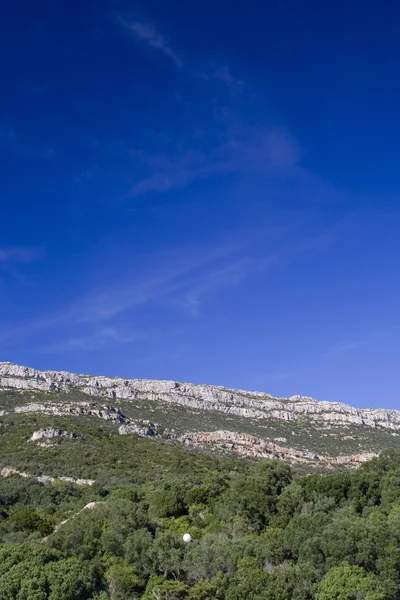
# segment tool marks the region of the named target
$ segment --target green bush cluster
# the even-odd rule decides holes
[[[279,461],[253,462],[215,458],[153,441],[114,435],[107,427],[96,429],[91,425],[80,423],[80,455],[72,439],[49,449],[32,449],[28,456],[23,448],[16,452],[14,465],[32,473],[35,468],[43,472],[62,467],[72,476],[89,476],[94,468],[99,476],[92,487],[57,481],[53,484],[42,484],[31,478],[9,477],[0,480],[0,600],[321,600],[400,600],[400,451],[390,450],[356,470],[323,474],[301,474]],[[16,438],[10,425],[2,449],[4,462],[10,463]],[[186,545],[181,538],[185,532],[191,533],[193,541]]]

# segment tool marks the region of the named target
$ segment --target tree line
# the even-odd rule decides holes
[[[282,462],[265,460],[257,463],[212,458],[176,449],[177,456],[183,458],[178,469],[170,460],[155,478],[151,468],[151,450],[147,451],[145,472],[133,474],[130,481],[96,484],[91,488],[58,481],[49,485],[15,476],[0,480],[0,600],[315,600],[400,600],[400,451],[389,450],[355,470],[322,474],[300,474]],[[182,538],[188,531],[194,540],[186,545]],[[85,504],[96,502],[92,509],[82,510]]]

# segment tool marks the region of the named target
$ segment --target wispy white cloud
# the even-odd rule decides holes
[[[119,16],[118,21],[120,25],[132,33],[137,41],[144,43],[153,48],[157,49],[170,59],[176,66],[180,68],[184,66],[184,62],[179,55],[172,47],[167,37],[159,32],[154,24],[147,22],[132,20]],[[216,80],[224,84],[232,90],[238,90],[243,88],[247,85],[245,81],[233,75],[231,69],[227,64],[215,66],[206,72],[198,72],[189,66],[185,68],[187,75],[202,79],[206,81]]]
[[[242,89],[246,87],[246,82],[243,80],[233,76],[230,67],[227,65],[218,65],[220,66],[215,66],[207,71],[204,71],[198,74],[192,73],[194,75],[207,82],[210,82],[214,80],[224,84],[233,91],[237,91]]]
[[[218,80],[225,84],[229,87],[235,89],[241,88],[245,87],[246,83],[242,80],[233,76],[230,69],[227,65],[216,68],[212,75],[213,78]]]
[[[333,345],[320,355],[324,358],[330,358],[362,349],[366,347],[366,341],[359,341],[353,340],[355,341],[347,341],[338,343]]]
[[[165,37],[157,31],[153,24],[136,21],[129,21],[119,17],[119,21],[122,26],[134,34],[135,38],[139,41],[143,42],[160,51],[171,60],[172,60],[178,68],[183,66],[183,62],[177,54],[171,47],[169,43]]]
[[[137,196],[151,192],[163,192],[175,188],[180,188],[199,178],[205,178],[217,175],[227,174],[254,173],[272,177],[277,177],[290,175],[300,159],[300,150],[295,140],[288,133],[278,130],[270,130],[258,131],[250,128],[241,127],[224,133],[223,139],[219,144],[212,146],[208,151],[188,146],[180,154],[146,155],[142,152],[137,152],[137,156],[141,157],[146,168],[153,172],[149,176],[137,181],[131,189],[130,196]]]
[[[10,247],[0,247],[0,273],[5,277],[23,284],[29,284],[31,283],[25,272],[27,264],[36,262],[44,257],[44,253],[43,249],[39,248],[20,246],[12,246]]]
[[[319,355],[323,358],[331,358],[335,356],[345,355],[352,352],[363,351],[376,347],[391,338],[399,338],[399,332],[398,328],[392,326],[390,327],[379,327],[370,329],[365,328],[359,335],[355,334],[347,340],[334,343]]]
[[[145,338],[144,334],[138,333],[132,333],[122,332],[115,328],[111,327],[105,327],[83,336],[71,337],[57,341],[53,343],[43,345],[38,348],[36,352],[45,354],[52,353],[63,353],[79,351],[94,351],[109,346],[117,344],[129,344]]]
[[[0,265],[12,264],[31,263],[41,259],[44,255],[43,249],[35,247],[15,246],[10,247],[0,247]]]
[[[74,182],[78,184],[82,182],[90,180],[98,174],[99,174],[100,170],[99,166],[96,164],[94,164],[89,167],[88,168],[81,171],[74,176]]]
[[[143,308],[155,311],[167,309],[176,312],[177,318],[196,317],[201,318],[208,303],[214,300],[216,296],[242,286],[253,278],[266,278],[270,270],[299,257],[300,242],[292,235],[295,224],[286,224],[284,231],[282,223],[271,223],[270,227],[260,229],[257,236],[253,230],[247,234],[241,231],[241,237],[221,240],[216,245],[193,247],[180,247],[148,258],[146,271],[134,275],[130,273],[108,273],[107,282],[98,288],[89,290],[59,311],[52,314],[40,314],[24,323],[0,325],[0,345],[4,348],[10,348],[24,340],[35,347],[41,338],[49,341],[40,347],[41,352],[93,351],[107,346],[133,343],[143,337],[136,324]],[[275,250],[274,239],[285,240]],[[265,238],[270,241],[269,250],[265,248]]]
[[[238,245],[226,243],[216,247],[192,249],[178,249],[168,257],[154,257],[154,263],[148,274],[132,279],[127,277],[120,283],[113,285],[108,281],[107,286],[89,292],[68,306],[56,313],[32,319],[26,323],[3,325],[0,329],[0,343],[7,347],[23,339],[37,340],[39,334],[49,333],[51,339],[55,331],[61,339],[46,345],[43,351],[59,352],[77,350],[94,350],[108,344],[125,344],[139,339],[139,335],[135,330],[131,335],[128,328],[121,326],[121,318],[132,323],[136,318],[136,311],[142,307],[168,306],[184,315],[198,315],[200,307],[211,295],[238,285],[246,279],[256,275],[267,267],[267,263],[273,260],[246,256],[246,249]]]
[[[133,281],[129,280],[89,294],[76,303],[73,309],[77,322],[87,323],[105,321],[113,318],[127,311],[146,305],[154,303],[171,303],[178,304],[178,298],[182,298],[192,290],[209,285],[210,280],[215,278],[217,272],[230,268],[233,274],[234,267],[241,259],[237,257],[245,251],[244,245],[228,243],[206,248],[181,248],[167,256],[154,258],[154,265],[147,275]]]
[[[275,253],[269,256],[241,258],[221,267],[208,272],[206,276],[187,282],[180,293],[173,301],[180,306],[190,314],[194,316],[198,316],[201,308],[205,301],[212,295],[239,285],[248,279],[255,276],[260,275],[269,268],[275,267],[279,262],[279,258]]]
[[[0,344],[4,347],[8,347],[21,342],[24,339],[37,339],[38,335],[48,330],[59,331],[65,326],[72,327],[75,323],[73,312],[70,307],[67,307],[59,311],[48,314],[33,316],[28,320],[16,323],[0,323]]]

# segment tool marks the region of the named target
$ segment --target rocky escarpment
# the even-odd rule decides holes
[[[103,405],[96,402],[73,402],[59,401],[61,402],[31,403],[26,405],[18,406],[8,413],[26,414],[30,413],[54,416],[62,416],[93,417],[105,420],[119,426],[119,433],[123,435],[135,433],[142,436],[152,437],[161,435],[162,428],[159,424],[155,424],[148,420],[133,420],[128,418],[116,407],[109,405]],[[45,428],[35,432],[29,440],[36,441],[43,438],[51,439],[58,438],[73,438],[78,437],[74,434],[57,428]]]
[[[56,478],[51,476],[45,475],[33,476],[25,472],[22,472],[12,467],[4,467],[0,469],[0,477],[9,477],[14,475],[18,475],[19,477],[28,478],[34,477],[38,482],[43,483],[53,483],[58,480],[79,485],[85,485],[92,486],[95,482],[94,480],[68,477],[64,476],[60,476]]]
[[[52,417],[69,417],[102,419],[117,427],[120,435],[138,435],[152,439],[178,442],[191,449],[255,458],[270,458],[281,459],[296,465],[315,466],[330,468],[340,465],[355,466],[374,457],[383,447],[400,447],[400,411],[373,409],[357,409],[342,403],[322,402],[306,397],[277,398],[265,393],[236,390],[221,387],[174,382],[100,377],[63,372],[41,371],[8,363],[0,363],[0,398],[4,398],[4,403],[0,405],[0,427],[9,427],[13,422],[11,415],[44,415]],[[27,442],[47,449],[61,444],[79,442],[79,437],[61,428],[62,424],[71,428],[71,421],[51,419],[45,427],[34,432]],[[153,417],[162,423],[154,423]]]
[[[283,460],[292,464],[299,465],[315,466],[319,465],[328,469],[340,465],[354,467],[373,458],[378,454],[371,452],[364,452],[356,454],[337,456],[333,457],[319,454],[305,450],[300,450],[288,447],[284,447],[275,443],[264,440],[258,437],[246,434],[241,434],[229,431],[220,430],[213,432],[202,432],[195,434],[189,434],[178,436],[179,441],[186,445],[193,446],[204,449],[211,447],[217,449],[223,453],[235,454],[255,458],[265,458]]]
[[[277,398],[265,393],[234,390],[222,387],[166,381],[115,378],[73,374],[65,372],[41,371],[8,363],[0,363],[0,389],[28,390],[68,393],[75,389],[98,399],[117,399],[136,402],[149,401],[179,405],[203,411],[217,411],[229,415],[252,419],[275,419],[287,421],[297,421],[306,418],[310,422],[324,427],[354,425],[372,428],[380,427],[392,431],[400,431],[400,411],[377,409],[358,409],[342,403],[317,401],[307,397],[295,396],[288,398]]]
[[[127,422],[125,417],[118,408],[108,405],[103,405],[96,402],[84,402],[74,403],[63,401],[58,402],[32,403],[20,406],[16,406],[12,411],[16,413],[40,413],[49,415],[66,416],[70,415],[79,416],[91,416],[110,421],[115,424],[123,424]]]
[[[356,466],[374,457],[377,453],[367,452],[356,454],[331,457],[306,450],[301,450],[281,445],[252,435],[223,430],[219,430],[211,432],[190,432],[179,434],[149,420],[143,420],[137,421],[127,418],[119,412],[119,422],[122,422],[118,430],[121,435],[137,434],[143,437],[178,442],[192,449],[217,451],[222,454],[231,454],[258,459],[265,458],[283,460],[296,465],[320,466],[331,468],[336,465]],[[42,447],[51,447],[51,440],[58,438],[71,439],[80,437],[75,434],[58,428],[45,428],[34,432],[29,441],[38,441]],[[57,414],[61,416],[70,413],[56,410],[53,406],[50,414]],[[99,417],[99,412],[105,415],[104,411],[92,411],[89,416]],[[30,409],[40,407],[40,405],[30,405]],[[76,410],[74,414],[83,414]]]

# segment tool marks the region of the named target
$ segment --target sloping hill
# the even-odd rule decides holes
[[[0,417],[4,427],[17,424],[32,428],[31,435],[38,429],[39,423],[50,428],[62,427],[64,420],[106,422],[121,435],[137,434],[145,437],[183,443],[185,447],[220,454],[237,455],[255,458],[280,458],[293,464],[331,468],[338,465],[354,466],[370,458],[384,448],[400,448],[400,411],[377,409],[358,409],[342,403],[322,402],[306,397],[277,398],[265,393],[234,390],[222,387],[175,382],[101,377],[49,371],[41,371],[8,363],[0,363]],[[39,444],[47,448],[39,438],[30,444],[31,449]]]

